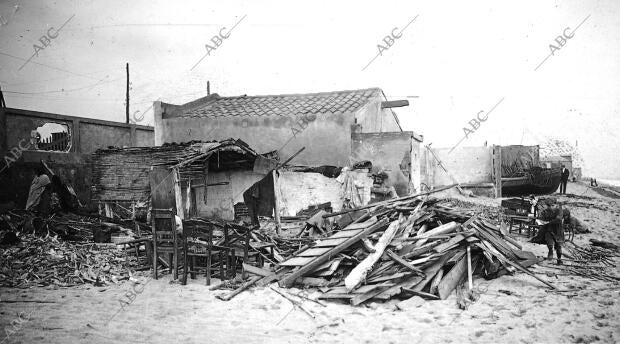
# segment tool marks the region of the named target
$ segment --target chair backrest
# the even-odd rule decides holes
[[[205,240],[208,240],[212,238],[212,232],[214,228],[213,224],[202,221],[188,220],[183,220],[183,234],[185,238],[197,238]]]
[[[151,211],[151,219],[153,236],[153,240],[155,240],[159,243],[176,243],[177,238],[176,231],[176,226],[175,213],[174,209],[170,208],[166,209],[159,209],[153,208]]]
[[[245,245],[246,240],[248,240],[251,233],[254,230],[254,226],[252,228],[234,224],[228,223],[224,229],[228,239],[228,245],[232,246],[236,246]]]

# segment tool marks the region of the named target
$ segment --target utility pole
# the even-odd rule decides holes
[[[129,65],[130,64],[126,63],[126,124],[129,124],[130,120],[129,113]]]
[[[207,95],[208,97],[211,93],[210,92],[210,83],[211,82],[207,81]]]

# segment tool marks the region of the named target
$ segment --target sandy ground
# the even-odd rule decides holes
[[[267,287],[244,292],[226,303],[214,297],[227,291],[209,291],[202,278],[191,280],[186,287],[172,282],[169,275],[157,280],[147,279],[145,287],[136,287],[134,301],[122,306],[123,295],[134,288],[130,282],[109,287],[84,286],[65,289],[0,289],[0,300],[42,300],[50,303],[0,303],[0,329],[11,329],[21,311],[23,320],[17,326],[18,330],[7,338],[4,330],[0,333],[3,343],[464,343],[557,343],[620,342],[620,289],[617,284],[557,274],[558,270],[544,267],[552,262],[545,262],[532,270],[562,289],[576,289],[571,292],[551,292],[535,279],[521,273],[488,281],[479,278],[474,281],[480,299],[463,312],[457,308],[454,294],[445,301],[427,301],[419,307],[401,311],[394,310],[395,301],[358,307],[326,301],[326,307],[307,301],[303,305],[317,316],[313,319]],[[605,239],[620,245],[620,208],[617,200],[599,195],[584,185],[570,183],[569,192],[583,197],[560,197],[568,203],[580,202],[570,210],[590,226],[592,233],[577,235],[575,242],[583,246],[590,238]],[[523,243],[538,256],[546,256],[546,246]],[[289,293],[316,296],[311,292],[290,288]],[[595,206],[588,209],[581,202]],[[611,273],[620,274],[617,267]]]

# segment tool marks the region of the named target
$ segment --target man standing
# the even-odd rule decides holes
[[[563,222],[566,217],[570,217],[568,210],[563,208],[556,200],[552,198],[544,199],[541,205],[542,209],[539,213],[540,221],[543,224],[535,237],[530,240],[532,243],[546,244],[548,251],[547,259],[549,260],[553,259],[553,251],[555,247],[557,257],[557,264],[562,265],[562,246],[565,240],[563,226]]]
[[[562,167],[561,179],[560,188],[560,193],[562,194],[566,194],[566,188],[570,173],[568,169],[567,170],[563,164]]]

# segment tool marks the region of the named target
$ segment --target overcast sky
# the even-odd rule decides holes
[[[619,139],[616,134],[620,129],[620,1],[400,1],[162,1],[152,0],[48,1],[0,0],[0,81],[8,106],[106,120],[125,121],[125,63],[130,63],[130,112],[146,112],[142,124],[153,124],[152,102],[158,98],[178,105],[205,95],[207,80],[211,81],[211,90],[223,96],[301,93],[380,87],[390,99],[409,99],[410,107],[396,109],[404,129],[416,131],[435,147],[452,147],[464,137],[464,126],[482,110],[489,118],[460,145],[503,144],[539,144],[550,137],[578,143],[585,160],[585,175],[620,179]],[[223,34],[238,23],[228,37],[193,69],[207,51],[205,45],[225,27]],[[389,48],[383,42],[385,35],[403,33]],[[569,37],[563,47],[554,40],[565,32]],[[46,34],[53,36],[46,48],[39,40]],[[368,67],[364,68],[379,52],[379,43],[387,47]],[[551,55],[551,43],[560,48]]]

